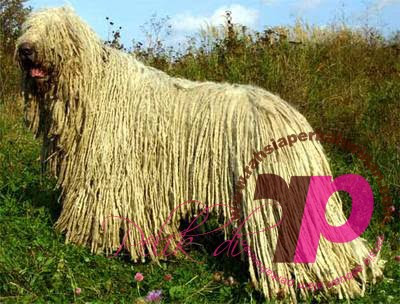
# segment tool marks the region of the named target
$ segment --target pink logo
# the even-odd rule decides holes
[[[309,190],[307,196],[306,204],[294,259],[295,263],[311,263],[315,262],[319,242],[321,235],[331,242],[338,243],[344,243],[349,242],[357,238],[365,231],[369,224],[373,213],[373,193],[369,184],[363,177],[353,174],[349,174],[338,177],[333,182],[329,176],[312,176]],[[345,191],[351,196],[352,202],[352,209],[349,217],[343,225],[336,227],[329,224],[326,219],[326,209],[329,198],[337,191]]]
[[[272,174],[260,174],[257,180],[255,195],[255,199],[272,199],[281,203],[282,211],[282,223],[278,228],[279,236],[274,258],[274,262],[315,263],[316,256],[321,235],[331,242],[338,243],[350,242],[362,234],[368,226],[373,213],[373,195],[370,185],[363,177],[353,174],[344,175],[332,181],[332,177],[328,176],[298,177],[292,177],[289,185],[279,176]],[[326,219],[326,209],[329,198],[337,191],[345,191],[352,197],[352,209],[349,219],[340,227],[331,226]]]

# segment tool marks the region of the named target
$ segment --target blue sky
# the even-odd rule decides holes
[[[259,31],[267,26],[285,25],[292,24],[298,17],[311,24],[322,26],[329,24],[335,19],[345,17],[349,25],[356,27],[368,23],[379,28],[387,34],[400,29],[400,0],[358,0],[354,1],[334,0],[302,0],[298,1],[284,0],[200,0],[193,1],[185,0],[123,0],[119,1],[101,0],[94,1],[70,0],[32,0],[27,3],[35,8],[58,6],[68,4],[72,5],[80,16],[88,22],[91,26],[103,39],[107,39],[108,33],[108,28],[105,17],[109,17],[119,26],[123,26],[122,33],[123,41],[129,48],[132,39],[143,40],[143,35],[140,28],[155,13],[160,17],[171,16],[172,33],[175,41],[183,40],[185,36],[197,31],[204,23],[217,24],[223,22],[222,14],[226,9],[230,9],[233,13],[234,22],[244,24]]]

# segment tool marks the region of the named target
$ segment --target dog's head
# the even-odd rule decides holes
[[[38,88],[46,89],[64,75],[64,78],[78,77],[94,57],[102,52],[102,43],[96,34],[91,30],[89,26],[78,17],[71,8],[65,7],[42,10],[32,13],[23,25],[22,30],[22,34],[17,42],[15,56],[25,74],[25,79],[36,83]]]

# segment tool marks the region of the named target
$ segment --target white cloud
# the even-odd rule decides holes
[[[290,6],[293,6],[300,10],[314,9],[315,8],[319,6],[324,0],[303,0],[299,1],[290,1],[286,4]],[[278,4],[285,4],[285,1],[279,0],[261,0],[261,1],[264,5],[268,5],[270,6]],[[398,0],[393,0],[396,1]]]
[[[172,17],[171,22],[172,27],[176,30],[185,31],[192,31],[197,30],[207,25],[219,26],[217,25],[225,24],[225,12],[228,10],[232,12],[232,22],[241,24],[250,27],[254,28],[258,22],[259,16],[259,11],[251,8],[247,8],[239,4],[234,4],[230,6],[223,6],[214,11],[212,15],[208,16],[195,16],[189,13],[176,15],[177,16]]]
[[[375,5],[376,9],[380,10],[388,6],[393,5],[400,4],[400,0],[377,0],[375,3]]]
[[[319,6],[323,0],[301,0],[303,1],[299,1],[297,5],[300,10],[304,10],[313,9]]]

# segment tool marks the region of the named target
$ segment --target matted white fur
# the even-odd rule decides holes
[[[57,81],[43,97],[30,91],[29,78],[25,80],[26,113],[32,129],[39,135],[44,135],[43,159],[57,179],[62,192],[62,213],[55,227],[66,233],[66,241],[89,246],[93,252],[113,253],[121,243],[121,233],[129,232],[130,243],[141,241],[140,233],[124,221],[107,217],[111,215],[127,218],[141,227],[147,236],[156,233],[174,208],[186,200],[195,199],[210,205],[229,203],[235,190],[235,184],[255,152],[260,151],[274,139],[312,130],[306,119],[285,101],[264,90],[252,86],[196,82],[171,77],[164,73],[141,63],[130,55],[105,46],[95,33],[71,9],[63,7],[39,11],[31,14],[25,23],[18,44],[29,42],[34,44],[44,67],[54,67]],[[316,264],[272,264],[277,238],[277,229],[247,237],[247,242],[263,264],[287,278],[295,277],[297,283],[329,281],[346,274],[368,255],[368,245],[361,237],[347,244],[333,244],[321,239]],[[257,173],[275,173],[289,182],[291,176],[332,175],[326,157],[320,144],[314,141],[305,141],[288,148],[281,149],[268,156],[251,177],[243,193],[242,212],[245,217],[261,203],[253,200]],[[311,291],[283,285],[261,273],[250,260],[249,271],[252,280],[269,299],[283,294],[291,301],[296,301],[296,293],[304,296]],[[360,277],[324,291],[348,298],[364,293],[368,275],[365,267]],[[270,204],[256,214],[246,226],[246,232],[269,226],[277,221],[277,213]],[[345,222],[339,197],[335,196],[330,202],[327,217],[330,223],[339,224]],[[180,208],[165,231],[169,233],[177,233],[179,219],[195,214],[199,208]],[[375,261],[369,266],[372,281],[381,274],[380,266]],[[134,261],[140,259],[139,247],[127,247]],[[214,210],[228,219],[231,215],[231,210],[227,207]],[[107,218],[107,230],[103,231],[101,225]]]

